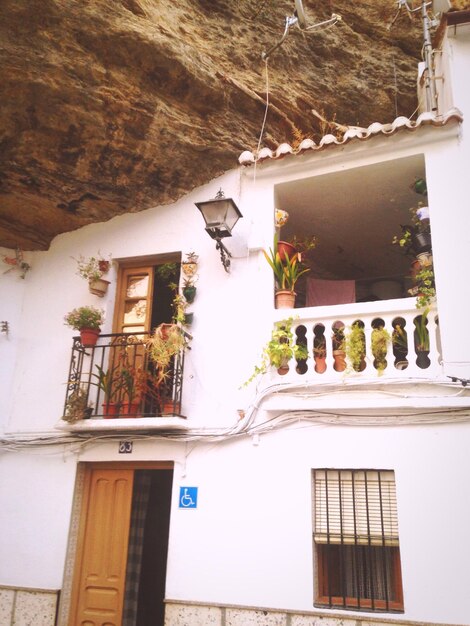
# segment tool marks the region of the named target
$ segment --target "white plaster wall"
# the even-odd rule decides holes
[[[3,262],[3,257],[14,257],[16,251],[0,247],[0,321],[8,322],[8,334],[0,333],[0,430],[4,430],[10,408],[11,397],[10,392],[15,374],[17,348],[22,335],[21,317],[22,313],[24,292],[28,285],[32,274],[27,274],[24,280],[17,270],[9,270],[9,266]]]
[[[63,570],[74,484],[76,463],[63,449],[47,450],[0,454],[0,585],[5,585],[46,589],[61,589]]]
[[[176,475],[171,527],[167,597],[171,599],[308,611],[313,610],[311,469],[317,467],[394,469],[396,475],[405,612],[399,619],[462,624],[468,623],[467,597],[470,580],[468,569],[470,551],[467,536],[470,519],[469,489],[464,478],[470,470],[468,451],[470,425],[393,428],[345,428],[303,423],[290,430],[262,436],[258,446],[249,438],[239,442],[196,448],[188,459],[185,477]],[[198,510],[183,510],[176,508],[179,485],[200,487]]]

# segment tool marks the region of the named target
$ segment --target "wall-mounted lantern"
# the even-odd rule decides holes
[[[233,228],[242,215],[232,198],[225,198],[224,193],[221,188],[214,199],[203,202],[195,203],[202,214],[206,224],[205,230],[209,234],[211,238],[216,240],[216,249],[220,251],[221,260],[226,272],[229,272],[231,255],[229,251],[221,241],[222,238],[231,237]]]

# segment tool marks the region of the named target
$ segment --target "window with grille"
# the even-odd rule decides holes
[[[403,611],[403,600],[399,546],[397,510],[394,472],[387,470],[353,470],[317,469],[313,472],[314,528],[314,545],[316,568],[316,583],[315,606],[373,611]]]

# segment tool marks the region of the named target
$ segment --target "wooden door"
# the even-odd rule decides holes
[[[150,331],[151,327],[152,307],[154,276],[154,268],[151,266],[133,267],[122,268],[119,277],[117,289],[116,311],[114,321],[114,332],[119,333],[138,333],[144,331]]]
[[[134,470],[128,469],[88,468],[81,523],[78,555],[72,599],[70,626],[120,626],[122,621],[122,613],[124,597],[128,542],[132,497]]]

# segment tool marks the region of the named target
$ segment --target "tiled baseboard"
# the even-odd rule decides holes
[[[18,588],[6,586],[0,586],[0,624],[3,626],[30,626],[32,623],[35,626],[54,626],[56,619],[56,614],[59,591],[55,590],[42,590],[36,589]]]

